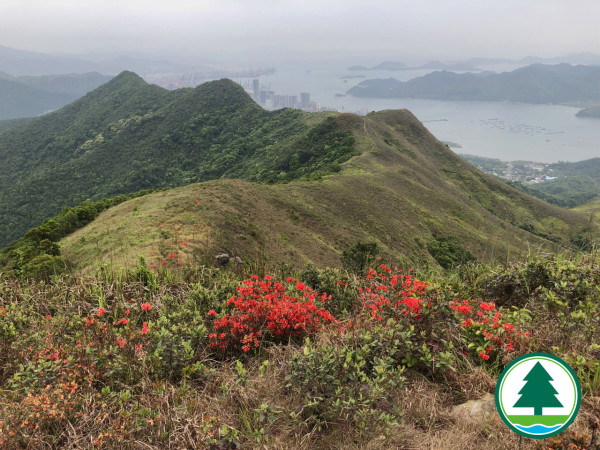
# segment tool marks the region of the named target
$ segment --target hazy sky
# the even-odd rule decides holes
[[[454,59],[475,56],[557,56],[572,52],[600,52],[600,1],[593,0],[290,0],[102,0],[0,0],[0,45],[44,52],[79,52],[121,50],[178,55],[205,55],[213,57],[222,53],[244,53],[251,49],[269,47],[286,48],[296,52],[335,52],[350,51],[378,56],[409,56],[421,55],[425,58]]]

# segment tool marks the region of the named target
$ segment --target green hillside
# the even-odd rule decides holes
[[[333,119],[337,128],[351,133],[359,155],[342,164],[342,171],[315,180],[294,181],[289,183],[259,184],[238,180],[219,180],[156,193],[123,203],[104,212],[93,223],[60,241],[61,264],[79,271],[94,272],[99,265],[112,264],[115,268],[136,265],[139,255],[158,265],[170,252],[176,252],[182,262],[203,261],[221,252],[238,255],[247,262],[284,263],[298,267],[313,263],[320,267],[340,265],[342,253],[359,241],[376,242],[382,255],[415,263],[441,265],[464,262],[461,258],[469,253],[481,260],[516,258],[530,248],[568,246],[588,235],[589,221],[586,216],[552,206],[530,197],[475,169],[440,143],[407,111],[385,111],[362,118],[342,114]],[[5,270],[20,269],[9,249],[0,256]],[[29,232],[38,240],[24,245],[39,248],[38,242],[50,234],[46,225],[41,232]]]
[[[125,72],[113,80],[57,112],[38,118],[25,126],[6,131],[0,135],[0,157],[4,163],[0,168],[0,188],[3,193],[0,203],[0,247],[64,209],[89,199],[96,200],[150,188],[179,186],[200,181],[224,177],[270,182],[287,180],[338,170],[338,163],[347,159],[354,153],[351,136],[346,132],[337,130],[334,121],[325,115],[309,115],[299,111],[285,110],[269,113],[258,106],[239,86],[228,80],[207,83],[197,88],[169,91],[146,83],[135,74]]]
[[[104,213],[92,224],[68,237],[61,244],[64,258],[80,270],[92,262],[113,263],[117,266],[135,264],[139,254],[157,262],[170,245],[183,251],[182,256],[189,258],[226,251],[252,262],[265,257],[270,263],[285,263],[301,267],[310,262],[322,267],[341,265],[341,253],[359,240],[376,242],[382,253],[390,257],[403,256],[417,262],[443,260],[445,253],[464,249],[481,259],[503,259],[526,252],[528,245],[552,247],[556,244],[568,246],[576,237],[585,233],[589,224],[584,216],[549,205],[519,192],[464,162],[426,131],[414,116],[407,111],[385,111],[363,118],[347,115],[337,116],[338,125],[352,131],[360,155],[343,164],[341,172],[318,181],[301,181],[275,185],[254,184],[236,180],[212,182],[154,194],[124,203]],[[187,242],[187,248],[176,247],[175,240]],[[447,240],[458,243],[458,248],[448,249]]]

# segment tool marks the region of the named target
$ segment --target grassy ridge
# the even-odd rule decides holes
[[[42,225],[32,228],[21,238],[13,242],[0,251],[0,272],[5,276],[44,278],[63,272],[65,268],[65,261],[60,255],[59,240],[90,223],[103,211],[124,201],[146,195],[153,191],[142,191],[137,193],[119,196],[95,202],[85,202],[73,208],[66,208],[56,217],[46,220]]]
[[[369,115],[366,119],[345,115],[338,117],[338,126],[352,133],[359,155],[342,164],[340,172],[317,181],[296,181],[281,185],[254,184],[238,180],[222,180],[192,185],[148,196],[124,203],[100,215],[96,221],[60,242],[63,256],[76,269],[92,273],[99,264],[135,265],[139,255],[157,264],[172,250],[182,250],[182,257],[192,261],[195,253],[217,254],[225,251],[249,261],[262,261],[274,264],[285,263],[300,267],[310,262],[322,267],[339,265],[342,252],[359,240],[376,242],[384,255],[416,263],[437,265],[453,255],[444,252],[469,252],[480,260],[506,260],[527,252],[528,246],[552,248],[559,246],[569,247],[573,238],[585,233],[589,226],[588,217],[549,205],[527,196],[476,170],[441,144],[407,111],[389,111]],[[187,242],[183,250],[175,241]]]

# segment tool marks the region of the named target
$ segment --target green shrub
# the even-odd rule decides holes
[[[286,378],[287,382],[286,387],[299,393],[303,399],[301,417],[312,425],[321,427],[328,423],[344,422],[352,426],[367,430],[389,425],[401,418],[402,414],[390,393],[404,384],[404,367],[398,365],[392,352],[387,351],[386,345],[379,341],[372,340],[370,335],[361,333],[357,339],[342,346],[315,345],[307,338],[302,354],[295,355],[289,363],[291,372]]]
[[[378,245],[374,242],[369,243],[358,240],[353,246],[348,249],[343,251],[342,256],[342,261],[344,268],[358,275],[362,275],[375,259],[378,251]]]
[[[476,260],[471,253],[463,248],[456,238],[436,237],[427,244],[427,250],[443,269],[447,269]]]

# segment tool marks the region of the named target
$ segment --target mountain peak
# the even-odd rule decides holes
[[[107,85],[114,84],[130,83],[145,84],[143,85],[149,84],[144,81],[142,77],[131,71],[123,71],[111,80]]]

